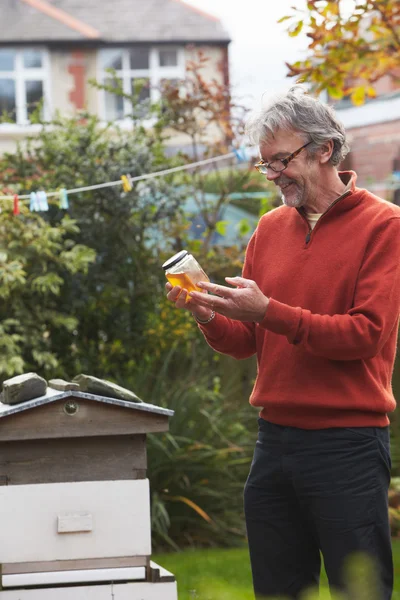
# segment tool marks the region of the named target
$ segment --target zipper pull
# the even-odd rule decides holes
[[[311,236],[311,229],[307,234],[305,239],[305,243],[308,244],[310,240]]]

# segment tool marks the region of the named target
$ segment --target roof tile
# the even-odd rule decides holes
[[[111,43],[148,42],[204,42],[229,43],[229,36],[218,19],[188,5],[182,0],[114,0],[110,2],[106,0],[46,0],[47,3],[63,11],[78,21],[99,31],[101,41]],[[2,25],[0,32],[0,43],[43,42],[81,42],[87,39],[82,33],[20,0],[0,0],[0,21]]]

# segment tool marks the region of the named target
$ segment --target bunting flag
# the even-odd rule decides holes
[[[19,198],[18,194],[15,194],[13,200],[13,214],[15,215],[19,215],[20,213],[19,202]]]
[[[68,197],[67,192],[65,188],[63,188],[59,190],[59,208],[64,210],[68,210],[69,206]]]

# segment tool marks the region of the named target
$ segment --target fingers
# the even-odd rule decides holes
[[[242,288],[249,287],[253,287],[255,281],[247,279],[238,276],[236,277],[225,277],[225,281],[231,285]]]
[[[189,297],[193,299],[198,306],[202,306],[209,309],[213,311],[218,311],[224,308],[226,300],[222,297],[205,294],[201,292],[190,292]]]
[[[167,292],[167,299],[172,302],[174,302],[177,308],[188,308],[190,304],[191,300],[190,296],[188,294],[187,290],[183,289],[179,286],[173,286],[169,283],[165,285]]]
[[[225,287],[227,286],[218,285],[213,283],[205,282],[200,282],[196,284],[196,285],[202,289],[203,289],[215,295],[223,298],[227,298],[231,296],[231,292],[232,292],[231,288]],[[197,295],[196,298],[197,300]]]
[[[181,294],[182,290],[183,289],[178,286],[174,286],[174,288],[171,284],[167,283],[165,287],[168,293],[167,294],[167,299],[173,302],[175,302]]]
[[[175,306],[178,308],[188,308],[190,304],[190,297],[188,294],[187,290],[183,289],[182,289],[176,301],[175,302]]]

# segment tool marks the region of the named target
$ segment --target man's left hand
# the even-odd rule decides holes
[[[226,278],[226,282],[235,287],[235,289],[207,282],[201,282],[196,285],[211,294],[205,294],[201,292],[191,292],[189,295],[196,304],[209,308],[216,312],[232,319],[247,322],[260,322],[264,319],[268,305],[269,300],[262,292],[254,281],[240,277]]]

